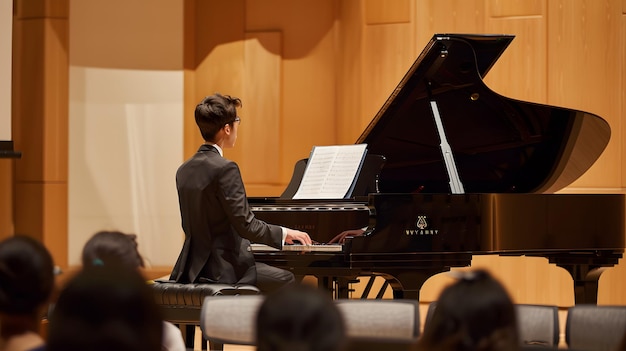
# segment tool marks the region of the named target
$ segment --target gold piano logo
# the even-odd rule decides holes
[[[428,229],[428,224],[427,219],[425,215],[419,215],[415,223],[416,229],[406,229],[405,232],[406,235],[434,235],[438,234],[438,230],[436,229]]]

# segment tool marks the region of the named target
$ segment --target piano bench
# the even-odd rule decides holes
[[[163,319],[179,326],[187,348],[194,349],[195,330],[200,324],[200,319],[202,304],[206,296],[235,295],[258,295],[262,293],[256,286],[248,285],[181,283],[163,280],[157,280],[151,285],[157,305],[160,307]],[[202,344],[202,350],[206,350],[207,343],[203,337]]]

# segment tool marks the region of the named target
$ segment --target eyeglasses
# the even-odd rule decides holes
[[[235,116],[237,117],[231,122],[226,123],[225,125],[234,125],[235,122],[237,122],[241,123],[241,118],[239,116]]]

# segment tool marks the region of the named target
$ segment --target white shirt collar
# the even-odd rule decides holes
[[[211,142],[206,142],[207,145],[210,145],[216,148],[220,155],[223,157],[223,151],[217,144],[209,143]]]

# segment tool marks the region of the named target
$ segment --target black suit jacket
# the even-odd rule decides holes
[[[269,245],[278,248],[282,247],[282,230],[279,226],[268,224],[255,218],[249,207],[239,168],[235,162],[223,158],[214,146],[202,145],[196,154],[180,166],[176,175],[176,179],[182,223],[185,236],[183,247],[169,279],[179,282],[198,282],[201,277],[211,282],[225,283],[256,284],[256,274],[254,256],[250,249],[250,241]]]

